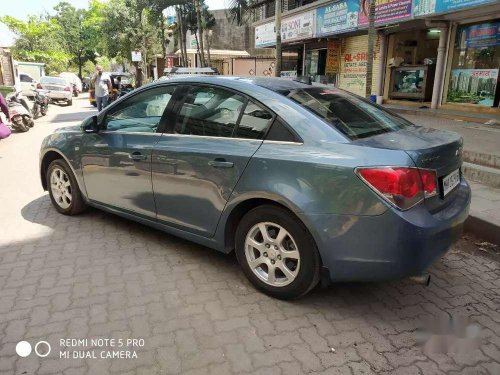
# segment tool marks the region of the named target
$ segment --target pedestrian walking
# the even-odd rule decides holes
[[[10,128],[5,124],[2,122],[2,118],[0,115],[0,139],[2,139],[6,138],[10,136],[11,132]],[[10,117],[8,108],[7,103],[2,94],[0,94],[0,111],[4,113],[8,122]]]
[[[103,69],[100,65],[96,65],[96,70],[92,80],[95,90],[95,95],[97,106],[98,111],[100,111],[107,106],[109,100],[109,96],[113,94],[111,79],[106,73],[103,73]]]

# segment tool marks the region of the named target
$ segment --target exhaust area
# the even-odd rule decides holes
[[[415,283],[422,285],[429,286],[431,278],[431,275],[429,274],[423,274],[421,275],[409,277],[409,281],[410,280]]]

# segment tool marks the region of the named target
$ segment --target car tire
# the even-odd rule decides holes
[[[72,99],[71,99],[67,101],[67,106],[72,106]]]
[[[313,238],[300,220],[284,208],[271,205],[264,205],[253,209],[244,216],[237,227],[235,239],[236,255],[239,263],[248,280],[259,290],[272,297],[286,300],[298,298],[306,294],[317,285],[320,277],[321,260]],[[267,232],[267,242],[264,237],[263,231]]]
[[[71,169],[65,160],[61,159],[55,159],[48,167],[46,175],[46,183],[50,198],[57,211],[65,215],[75,215],[84,211],[87,206],[83,198],[77,182]]]

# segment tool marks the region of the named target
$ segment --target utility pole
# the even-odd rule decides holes
[[[275,77],[280,77],[281,75],[282,56],[281,35],[281,15],[282,11],[281,2],[283,0],[276,0],[275,11],[275,20],[276,42],[276,47],[275,52],[276,50],[275,67]]]
[[[376,35],[375,26],[375,0],[364,0],[370,2],[369,7],[369,15],[368,40],[367,67],[366,78],[365,97],[370,100],[372,89],[373,65],[374,55],[374,51]]]

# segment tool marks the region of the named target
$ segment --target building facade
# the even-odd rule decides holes
[[[484,111],[499,111],[500,88],[499,80],[500,58],[500,0],[376,0],[375,24],[377,31],[377,38],[375,42],[373,76],[371,92],[378,102],[403,103],[410,105],[425,105],[433,108],[444,107]],[[369,0],[284,0],[281,32],[282,44],[282,75],[286,77],[305,76],[311,77],[314,81],[333,85],[360,95],[365,95],[368,38],[367,33]],[[275,45],[274,10],[274,0],[263,4],[257,12],[260,18],[255,24],[255,47],[271,48]]]

